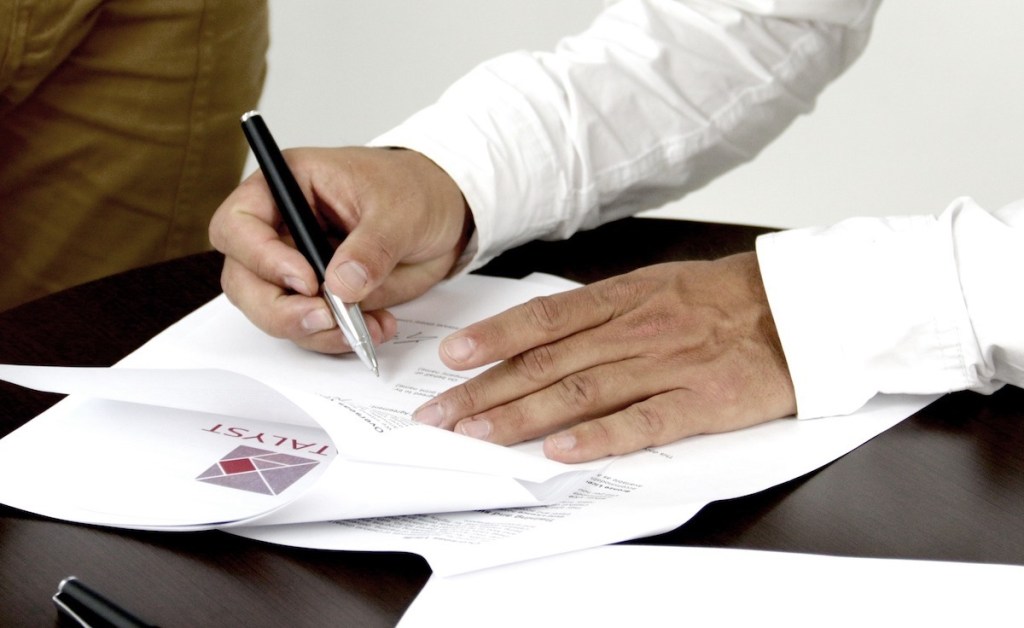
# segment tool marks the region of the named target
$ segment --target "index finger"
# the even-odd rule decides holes
[[[217,250],[234,259],[263,280],[308,296],[317,295],[318,287],[313,270],[301,254],[282,240],[277,228],[280,218],[262,174],[258,172],[248,178],[225,199],[212,218],[209,229],[210,241]]]
[[[605,323],[618,316],[618,307],[613,304],[617,301],[606,294],[614,286],[606,281],[555,295],[536,297],[501,313],[469,326],[445,338],[440,347],[440,356],[448,367],[458,370],[474,368],[520,354],[528,350]]]

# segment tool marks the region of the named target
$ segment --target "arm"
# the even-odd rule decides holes
[[[506,55],[483,65],[455,84],[439,102],[376,141],[376,145],[406,147],[408,151],[361,151],[357,149],[286,151],[286,155],[313,207],[327,222],[349,232],[328,267],[327,285],[344,300],[364,303],[375,342],[394,334],[394,321],[382,308],[421,293],[456,268],[477,267],[502,250],[537,237],[559,237],[663,202],[754,156],[798,114],[811,108],[817,93],[852,61],[863,47],[878,0],[776,0],[763,16],[756,1],[624,0],[605,11],[585,34],[565,40],[554,53]],[[315,293],[311,271],[280,236],[276,213],[258,172],[226,199],[211,221],[210,241],[227,256],[222,281],[226,294],[264,331],[319,351],[347,350],[326,309]]]
[[[382,144],[407,146],[430,156],[457,181],[475,215],[478,243],[475,266],[507,247],[539,237],[558,237],[674,199],[757,154],[800,113],[810,110],[818,92],[852,62],[864,45],[876,2],[815,3],[815,14],[802,13],[781,1],[770,15],[756,13],[754,3],[635,1],[618,3],[581,36],[565,40],[553,54],[512,54],[483,65],[454,86],[438,103],[378,140]],[[548,434],[545,453],[563,461],[583,460],[668,442],[691,434],[729,430],[792,413],[795,409],[792,387],[760,282],[756,259],[748,255],[700,265],[682,264],[646,269],[565,295],[530,303],[455,334],[443,345],[443,359],[453,368],[470,368],[504,360],[482,376],[450,391],[417,411],[416,419],[495,442],[511,443]]]
[[[692,189],[753,156],[801,113],[810,109],[818,92],[862,50],[876,1],[775,2],[771,13],[758,13],[759,2],[625,0],[606,11],[586,34],[564,41],[553,54],[510,54],[478,68],[433,105],[375,143],[414,149],[408,155],[425,155],[465,199],[476,223],[475,266],[505,248],[538,237],[558,237],[655,205]],[[753,254],[701,264],[674,264],[645,269],[564,295],[536,301],[457,333],[445,342],[443,359],[457,369],[506,360],[481,377],[450,391],[416,413],[419,420],[505,444],[550,433],[545,452],[560,460],[583,460],[668,442],[691,434],[733,429],[795,412],[794,396]],[[376,212],[359,203],[352,208],[325,207],[355,229],[331,261],[335,270],[355,260],[366,270],[362,294],[328,277],[333,292],[358,299],[377,287],[393,265],[367,263],[373,250],[415,263],[420,230],[396,240],[390,232],[409,222],[368,221]],[[430,284],[450,269],[462,220],[444,221],[430,250]],[[462,203],[414,203],[414,218],[438,206],[457,208],[442,214],[461,217]],[[277,286],[285,285],[271,265],[248,263]],[[231,221],[216,222],[212,232],[231,242]],[[328,186],[313,180],[312,195],[323,200]],[[389,319],[381,317],[381,337],[387,337]],[[341,158],[326,181],[345,168]],[[272,211],[257,219],[273,225]],[[268,240],[277,235],[260,225]]]
[[[612,5],[584,34],[563,40],[553,53],[510,53],[480,66],[450,88],[439,101],[373,143],[409,147],[432,158],[459,184],[475,216],[478,244],[474,268],[505,249],[538,238],[558,238],[677,198],[752,157],[787,127],[796,116],[812,109],[817,94],[855,59],[865,45],[877,2],[840,0],[793,2],[629,0]],[[774,7],[761,15],[756,8],[767,4]]]

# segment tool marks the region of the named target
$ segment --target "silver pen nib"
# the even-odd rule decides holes
[[[348,343],[363,363],[379,378],[379,370],[375,350],[362,313],[357,303],[345,303],[339,298],[328,290],[327,285],[322,283],[321,287],[323,295]]]

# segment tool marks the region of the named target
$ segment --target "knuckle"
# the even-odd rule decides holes
[[[211,218],[207,233],[208,234],[208,238],[213,248],[221,252],[224,252],[224,244],[221,237],[222,230],[221,223],[222,220],[220,211],[216,211]]]
[[[603,297],[608,300],[614,302],[629,303],[635,301],[644,293],[645,282],[639,281],[634,276],[626,275],[627,276],[616,277],[602,285],[604,292]]]
[[[641,271],[636,271],[627,275],[619,276],[598,284],[601,290],[598,298],[614,305],[618,314],[633,309],[637,306],[648,302],[652,287],[651,283]]]
[[[268,246],[264,244],[253,251],[250,261],[252,271],[256,276],[267,280],[271,280],[281,273],[278,269],[278,261],[273,255]]]
[[[663,408],[656,404],[645,402],[632,405],[626,412],[634,431],[646,441],[653,442],[665,433],[668,419]]]
[[[629,333],[637,339],[647,339],[658,338],[667,333],[672,333],[680,327],[685,328],[686,324],[678,320],[678,314],[656,309],[637,313],[630,322]]]
[[[560,300],[552,296],[542,296],[531,299],[523,305],[524,311],[530,323],[545,331],[550,332],[556,331],[563,327],[568,318],[568,313],[567,309]]]
[[[590,409],[595,407],[600,400],[600,386],[592,375],[584,373],[573,373],[560,380],[556,388],[564,406],[571,408]]]
[[[469,414],[474,413],[483,402],[485,392],[485,388],[478,382],[471,379],[451,389],[446,393],[449,402],[454,411],[459,417]]]
[[[395,265],[397,245],[387,238],[385,233],[370,234],[361,244],[359,253],[360,257],[359,261],[363,262],[369,277],[370,281],[375,281],[381,274]]]
[[[233,222],[237,213],[238,205],[235,201],[238,194],[237,189],[229,195],[213,213],[208,228],[208,234],[212,244],[220,250],[220,246],[226,244],[230,239],[233,229]]]
[[[551,347],[547,345],[542,345],[510,358],[507,363],[510,372],[518,378],[522,378],[528,381],[545,381],[555,369],[556,360]]]
[[[235,292],[235,288],[236,284],[235,275],[232,271],[231,263],[229,259],[223,267],[220,276],[220,285],[222,290],[225,294],[231,304],[237,307],[239,306]]]

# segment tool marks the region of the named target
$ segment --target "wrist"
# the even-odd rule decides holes
[[[444,234],[449,232],[457,234],[451,246],[452,263],[445,276],[451,278],[467,268],[477,252],[475,219],[471,208],[456,181],[438,164],[428,156],[413,149],[397,146],[388,146],[385,150],[400,151],[414,160],[428,191],[427,203],[430,210],[445,226],[441,230]]]

